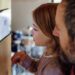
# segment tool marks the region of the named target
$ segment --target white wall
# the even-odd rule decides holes
[[[34,9],[41,4],[46,3],[51,1],[49,0],[12,0],[12,5],[11,3],[12,7],[12,29],[15,30],[20,30],[25,31],[25,28],[28,26],[32,25],[32,14],[31,16],[32,12],[33,8]]]
[[[54,0],[54,3],[59,3],[63,0]]]
[[[0,0],[0,9],[11,8],[11,0]]]

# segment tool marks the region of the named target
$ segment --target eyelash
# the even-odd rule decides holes
[[[38,31],[36,28],[33,28],[33,30]]]

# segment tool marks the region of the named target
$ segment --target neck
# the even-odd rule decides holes
[[[53,55],[54,53],[54,52],[53,48],[49,46],[50,47],[47,47],[45,51],[45,55],[49,56],[47,55]]]
[[[43,56],[49,58],[56,58],[57,56],[57,55],[53,50],[53,48],[49,47],[47,47]]]

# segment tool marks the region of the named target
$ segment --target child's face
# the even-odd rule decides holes
[[[48,43],[50,39],[50,38],[45,35],[34,21],[33,26],[32,34],[33,36],[33,40],[34,40],[36,45],[41,46],[46,46]]]

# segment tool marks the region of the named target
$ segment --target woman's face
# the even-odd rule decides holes
[[[60,42],[61,48],[61,49],[67,57],[70,62],[75,62],[75,55],[72,50],[71,52],[70,49],[70,45],[71,47],[70,39],[67,28],[66,27],[64,20],[65,7],[64,7],[63,3],[62,3],[58,5],[56,14],[56,18],[55,21],[56,19],[56,24],[55,28],[53,32],[54,35],[58,37]],[[72,51],[72,55],[71,53]]]
[[[33,26],[32,32],[33,38],[33,39],[36,45],[41,46],[45,46],[50,42],[50,38],[45,35],[40,29],[36,23],[34,21]]]
[[[60,44],[63,50],[65,51],[68,46],[69,40],[69,38],[66,26],[64,22],[64,16],[65,8],[63,3],[62,3],[58,5],[56,15],[55,21],[56,19],[56,24],[55,28],[53,32],[53,34],[59,38]]]

